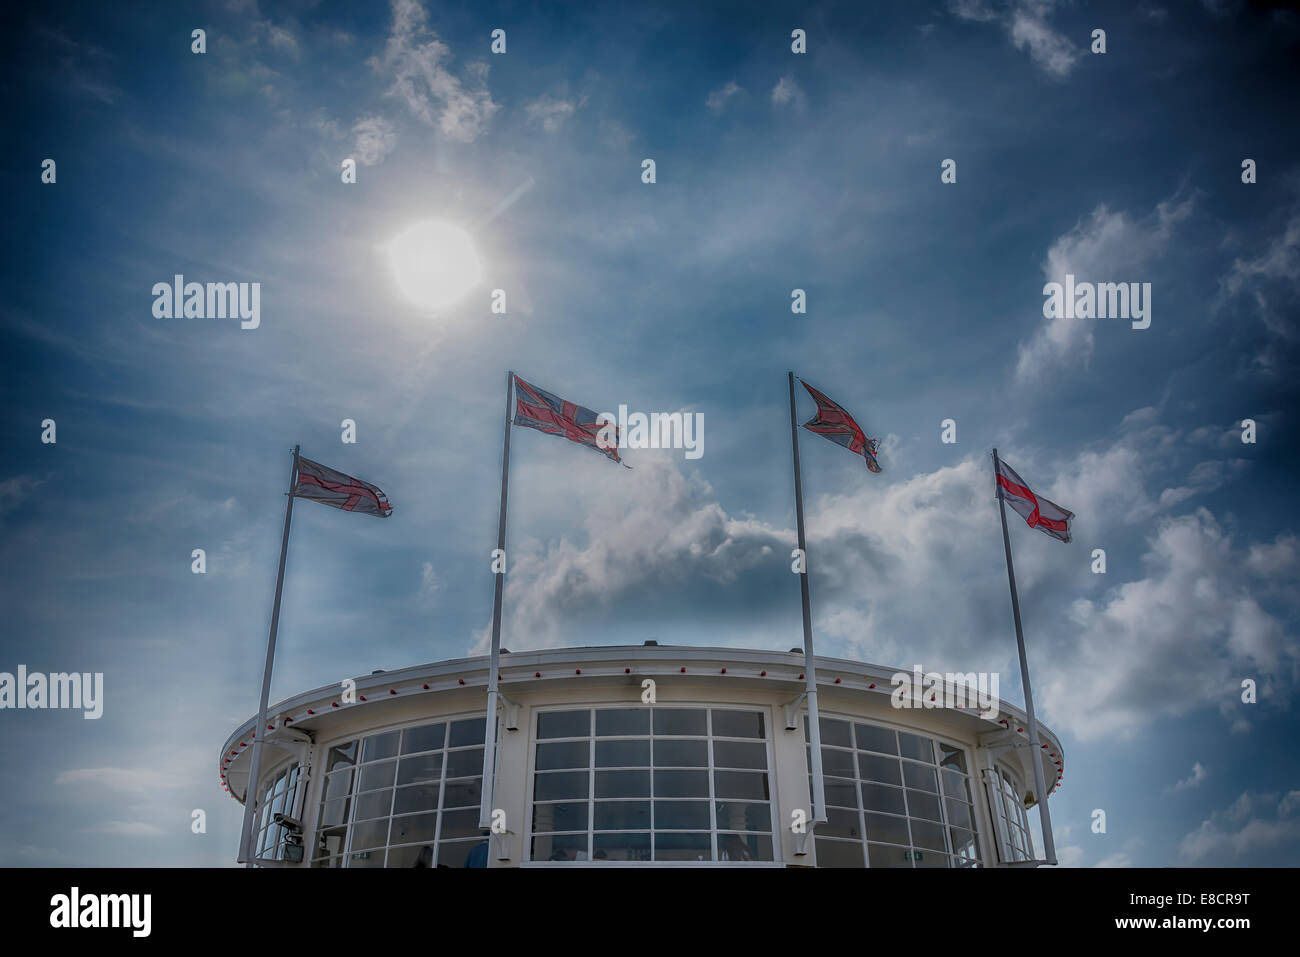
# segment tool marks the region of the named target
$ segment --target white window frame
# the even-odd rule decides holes
[[[656,867],[745,867],[784,866],[776,782],[773,713],[769,706],[759,704],[677,701],[648,705],[623,702],[560,703],[532,708],[530,716],[527,761],[525,815],[526,823],[521,866],[541,867],[606,866]],[[676,710],[704,710],[706,714],[706,731],[703,739],[707,744],[708,765],[700,770],[707,772],[709,784],[710,846],[711,861],[625,861],[591,860],[595,838],[595,770],[617,770],[595,767],[595,742],[640,737],[640,734],[597,739],[594,712],[602,710],[645,710],[651,713],[657,708]],[[584,861],[541,861],[532,859],[534,804],[561,803],[567,802],[535,802],[536,750],[539,743],[578,741],[582,737],[546,739],[538,738],[538,726],[542,713],[587,711],[592,717],[587,740],[589,747],[587,770],[588,775],[587,816],[588,859]],[[736,833],[732,830],[720,831],[718,827],[714,776],[717,770],[714,757],[713,714],[715,710],[761,713],[764,724],[764,737],[770,830],[766,832],[742,832],[761,834],[769,838],[773,849],[773,861],[718,861],[718,838],[720,833]],[[669,829],[658,831],[654,826],[654,760],[652,743],[650,774],[650,793],[646,800],[651,804],[651,819],[647,829],[653,846],[655,833],[677,833]],[[719,736],[721,740],[755,743],[760,739]],[[677,740],[701,740],[701,736],[672,737]],[[652,715],[647,738],[654,740]],[[757,769],[735,769],[754,773]],[[702,798],[686,799],[704,802]],[[541,832],[545,837],[554,832]]]

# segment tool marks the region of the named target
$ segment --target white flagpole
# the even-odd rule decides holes
[[[825,789],[823,771],[811,616],[810,595],[804,520],[794,382],[792,370],[788,376],[794,471],[798,547],[804,565],[800,578],[802,605],[803,640],[805,658],[805,674],[809,732],[812,762],[813,808],[811,817],[813,825],[826,822]]]
[[[1057,864],[1041,758],[1037,724],[1035,715],[1024,639],[1005,510],[1005,502],[1001,483],[997,480],[1000,475],[998,452],[995,447],[993,454],[995,473],[995,486],[997,491],[1015,627],[1018,645],[1019,661],[1024,691],[1032,766],[1034,773],[1036,796],[1043,836],[1045,863]]]
[[[253,844],[252,827],[255,821],[254,806],[258,789],[263,741],[266,735],[268,699],[271,680],[278,625],[294,495],[298,470],[300,446],[295,445],[275,592],[260,699],[258,718],[254,733],[248,784],[246,788],[239,855],[237,861],[253,867],[257,852]]]
[[[492,817],[495,777],[499,658],[503,588],[505,573],[505,545],[512,410],[513,372],[508,370],[503,456],[497,548],[503,570],[495,575],[493,617],[488,679],[488,693],[479,827],[491,829]]]

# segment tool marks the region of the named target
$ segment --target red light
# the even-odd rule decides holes
[[[724,666],[721,670],[722,675],[727,673],[727,670]]]
[[[464,685],[465,683],[463,678],[459,678],[461,679],[458,679],[458,684],[460,685]]]
[[[1022,728],[1018,728],[1018,733],[1024,733],[1024,729]]]
[[[760,672],[760,676],[764,676],[765,677],[767,673],[766,672],[765,670],[764,670]]]
[[[686,669],[683,665],[680,669],[681,674],[686,672]]]
[[[575,669],[575,675],[581,675],[581,669]]]
[[[801,673],[799,676],[799,679],[802,680],[805,678],[805,675]]]
[[[869,686],[870,689],[875,689],[876,686],[875,683],[871,683]]]
[[[394,689],[390,689],[389,693],[391,694],[389,695],[396,695],[397,691]]]
[[[365,696],[364,695],[360,695],[358,696],[359,700],[363,702],[367,700]]]
[[[308,715],[312,715],[315,713],[313,709],[307,709],[307,713]]]
[[[540,672],[535,672],[535,678],[540,678],[541,676]]]
[[[625,667],[625,674],[630,674],[631,670],[630,667]]]
[[[339,703],[337,702],[332,702],[330,706],[335,708],[339,707]]]
[[[840,684],[842,680],[838,677],[837,677],[834,682],[836,684]]]
[[[429,687],[428,682],[423,684],[423,689],[428,691]]]

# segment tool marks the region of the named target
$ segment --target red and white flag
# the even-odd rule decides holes
[[[344,510],[386,518],[391,514],[392,508],[383,492],[375,486],[299,456],[297,481],[293,494],[297,498],[309,499]]]
[[[996,461],[997,474],[996,479],[1007,504],[1026,520],[1027,524],[1062,542],[1071,542],[1070,523],[1075,514],[1035,494],[1006,462],[999,458]]]

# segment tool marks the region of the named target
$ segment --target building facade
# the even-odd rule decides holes
[[[825,867],[992,867],[1024,864],[1035,856],[1026,808],[1034,804],[1032,759],[1041,760],[1050,792],[1063,780],[1063,753],[1056,735],[1040,725],[1040,748],[1031,755],[1022,711],[997,701],[997,716],[981,716],[980,708],[944,706],[892,695],[897,670],[827,657],[816,661],[827,820],[813,827],[803,653],[649,645],[502,653],[493,833],[480,827],[487,669],[485,656],[368,675],[284,700],[269,709],[255,818],[257,858],[266,867],[812,866]],[[219,761],[221,783],[237,801],[245,799],[256,717],[229,737]]]

